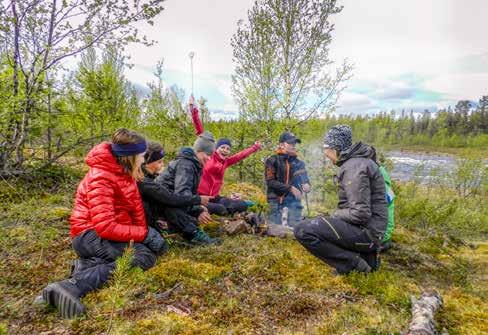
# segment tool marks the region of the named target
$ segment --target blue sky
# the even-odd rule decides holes
[[[450,105],[461,99],[478,100],[481,95],[488,94],[488,45],[486,41],[486,20],[484,16],[488,11],[488,1],[482,0],[459,1],[455,0],[340,0],[339,4],[344,5],[344,10],[332,19],[336,26],[331,47],[331,56],[339,64],[345,57],[355,65],[353,76],[338,102],[338,112],[358,114],[394,109],[434,110]],[[236,116],[237,108],[231,95],[231,77],[233,70],[231,40],[239,19],[246,19],[247,11],[252,6],[253,0],[166,0],[165,9],[152,26],[140,26],[141,32],[158,42],[155,46],[148,48],[137,45],[129,46],[127,50],[134,67],[126,73],[128,78],[139,85],[144,85],[153,79],[154,65],[164,57],[164,82],[169,86],[176,84],[189,92],[191,87],[189,52],[194,51],[195,97],[204,96],[215,118]]]

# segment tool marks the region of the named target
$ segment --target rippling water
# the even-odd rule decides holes
[[[407,181],[416,178],[420,179],[420,181],[425,181],[432,178],[432,175],[444,175],[456,168],[457,163],[455,157],[445,154],[430,154],[417,152],[395,151],[387,152],[387,157],[393,161],[394,167],[392,172],[391,170],[391,177],[396,180]]]

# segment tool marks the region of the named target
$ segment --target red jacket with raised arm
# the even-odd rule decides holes
[[[94,229],[100,238],[120,242],[127,242],[131,240],[135,242],[142,242],[147,234],[147,228],[142,201],[135,179],[123,171],[122,166],[118,164],[115,157],[112,153],[110,143],[104,142],[91,149],[86,158],[86,162],[90,168],[88,172],[80,183],[76,193],[74,209],[70,218],[71,226],[70,234],[72,238],[89,229]]]
[[[239,152],[227,158],[223,158],[220,154],[215,151],[209,160],[205,163],[200,183],[198,189],[198,194],[202,195],[215,196],[219,195],[223,183],[225,171],[227,168],[239,162],[260,149],[260,145],[255,144],[250,147]]]

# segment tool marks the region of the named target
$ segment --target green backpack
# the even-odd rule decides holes
[[[386,194],[385,194],[387,202],[388,214],[388,221],[385,233],[382,242],[384,243],[390,241],[394,227],[394,201],[396,196],[393,191],[391,185],[391,179],[389,175],[384,166],[380,166],[379,169],[384,179],[385,183]]]

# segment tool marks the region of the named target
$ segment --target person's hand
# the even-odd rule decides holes
[[[212,222],[212,219],[208,211],[203,211],[198,217],[198,222],[201,224],[208,224]]]
[[[233,200],[241,200],[241,195],[239,193],[235,193],[235,192],[231,194],[230,198]]]
[[[311,187],[310,184],[306,183],[307,184],[302,184],[302,189],[304,193],[309,193],[311,191]]]
[[[301,199],[301,195],[302,195],[300,190],[293,186],[292,186],[290,190],[290,191],[297,200],[300,200]]]
[[[262,145],[260,141],[257,141],[253,144],[258,147],[258,150],[262,149]]]
[[[212,196],[202,196],[204,195],[200,196],[201,200],[200,204],[203,206],[207,206],[210,200],[215,198]],[[205,208],[206,210],[206,207]]]
[[[189,102],[188,103],[191,109],[195,104],[195,100],[193,94],[191,94],[189,98]]]

